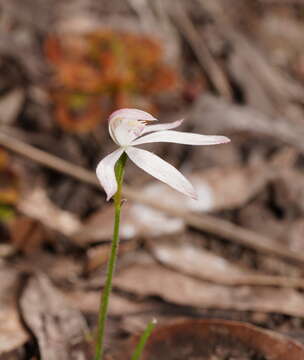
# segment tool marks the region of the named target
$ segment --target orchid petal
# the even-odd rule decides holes
[[[189,181],[174,167],[156,155],[150,152],[145,150],[132,147],[128,147],[125,151],[130,159],[139,167],[154,177],[170,186],[176,190],[192,198],[196,199],[197,197],[196,193],[193,187]]]
[[[190,133],[169,130],[167,131],[161,131],[154,133],[149,134],[142,137],[136,140],[132,141],[131,145],[138,145],[147,143],[162,142],[166,142],[183,144],[188,145],[212,145],[217,144],[226,143],[230,142],[230,139],[224,136],[205,135]]]
[[[108,155],[100,161],[96,169],[96,173],[99,180],[107,195],[107,201],[116,193],[117,189],[117,183],[115,173],[115,165],[118,160],[124,151],[123,149],[118,149]]]
[[[158,120],[150,114],[142,110],[130,108],[124,108],[115,111],[111,114],[109,118],[109,122],[113,119],[118,117],[121,118],[132,119],[137,120],[156,121]]]
[[[141,110],[135,109],[126,109],[128,108],[115,111],[109,118],[109,132],[112,138],[118,145],[123,146],[127,146],[131,141],[135,139],[142,134],[147,122],[154,121],[158,120],[148,113]]]
[[[154,125],[147,125],[144,130],[143,129],[142,135],[148,133],[148,132],[166,130],[172,129],[177,127],[180,126],[183,121],[183,119],[168,123],[166,123]]]

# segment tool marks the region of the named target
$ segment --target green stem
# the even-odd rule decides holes
[[[105,328],[105,324],[107,317],[108,307],[110,294],[112,289],[112,281],[116,263],[118,250],[119,240],[120,215],[121,211],[121,193],[124,173],[124,169],[127,158],[126,153],[123,153],[120,158],[117,162],[115,168],[115,173],[118,186],[117,191],[114,197],[115,215],[114,229],[113,233],[113,237],[110,256],[107,267],[107,272],[105,285],[102,294],[100,306],[99,310],[97,342],[96,347],[95,360],[102,360],[103,356],[104,347],[103,347]]]
[[[147,326],[144,332],[140,338],[135,350],[132,356],[131,360],[139,360],[141,356],[143,350],[147,341],[151,334],[156,324],[156,320],[155,319],[151,321],[150,321]]]

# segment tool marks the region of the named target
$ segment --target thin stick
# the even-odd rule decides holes
[[[230,241],[263,253],[274,255],[282,258],[291,260],[299,263],[304,264],[304,254],[295,252],[284,246],[279,245],[271,239],[262,235],[233,224],[227,221],[204,214],[197,215],[172,207],[164,205],[161,201],[151,199],[144,196],[142,192],[135,190],[130,187],[124,186],[124,190],[122,191],[122,195],[130,200],[135,201],[161,211],[171,216],[178,217],[182,219],[189,225],[195,228],[221,237]],[[100,185],[94,173],[83,168],[72,164],[55,156],[38,149],[4,133],[0,133],[0,144],[10,150],[48,167],[60,172],[97,187],[101,189]]]
[[[297,277],[280,276],[276,275],[276,276],[260,274],[245,274],[240,276],[234,276],[230,277],[226,276],[206,276],[205,280],[213,281],[213,282],[225,285],[234,286],[250,285],[251,286],[276,286],[280,287],[293,288],[304,289],[304,282],[303,278]]]
[[[87,183],[98,186],[99,184],[95,174],[79,166],[75,165],[56,156],[50,154],[46,152],[28,144],[12,136],[6,134],[0,131],[0,145],[1,145],[12,151],[30,159],[40,164],[48,167],[57,171],[65,174]]]
[[[232,97],[232,91],[224,72],[217,63],[213,57],[209,49],[201,38],[201,37],[197,32],[192,22],[187,14],[185,10],[180,3],[176,2],[173,7],[170,8],[175,24],[179,27],[182,33],[188,42],[196,56],[199,63],[205,72],[210,78],[213,85],[219,94],[230,100]]]

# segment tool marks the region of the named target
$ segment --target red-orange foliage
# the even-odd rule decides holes
[[[64,129],[75,132],[85,132],[94,129],[96,125],[104,120],[114,109],[122,107],[137,107],[147,111],[156,110],[153,104],[153,95],[177,89],[178,74],[170,67],[163,62],[163,53],[160,43],[149,37],[127,33],[105,30],[80,36],[68,35],[60,37],[51,34],[45,41],[45,51],[47,58],[54,68],[54,74],[51,93],[54,104],[56,119]]]

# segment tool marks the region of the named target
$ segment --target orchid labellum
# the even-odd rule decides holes
[[[204,135],[170,130],[179,126],[183,120],[179,120],[172,123],[154,124],[158,120],[148,113],[137,109],[121,109],[114,112],[109,118],[109,132],[114,142],[118,145],[118,149],[108,155],[100,161],[97,167],[97,176],[107,195],[107,201],[117,192],[117,183],[114,170],[116,162],[125,151],[127,156],[139,167],[154,177],[170,186],[176,190],[192,198],[197,198],[195,190],[190,182],[174,167],[156,155],[148,151],[135,147],[138,145],[157,142],[163,142],[176,143],[190,145],[210,145],[226,143],[230,141],[227,137],[223,136]]]

